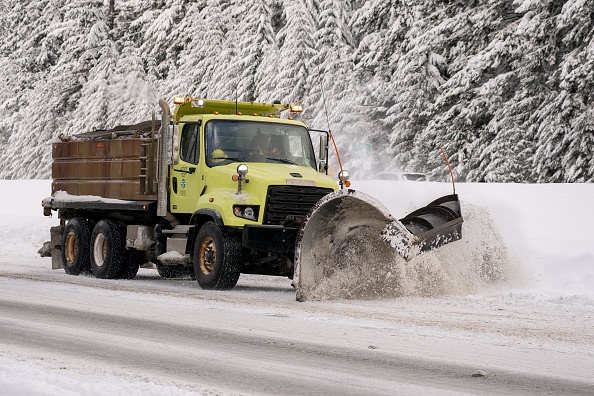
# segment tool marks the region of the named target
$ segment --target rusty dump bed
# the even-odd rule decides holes
[[[152,120],[134,125],[120,126],[110,130],[92,131],[69,137],[61,138],[59,142],[54,142],[52,146],[52,194],[58,191],[65,191],[71,195],[92,195],[107,198],[130,200],[157,200],[156,163],[157,140]]]

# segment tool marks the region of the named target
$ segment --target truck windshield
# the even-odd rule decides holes
[[[314,152],[309,134],[306,128],[296,125],[290,125],[278,123],[236,120],[209,120],[205,126],[206,150],[207,165],[211,167],[224,165],[234,162],[255,162],[292,164],[316,168]]]

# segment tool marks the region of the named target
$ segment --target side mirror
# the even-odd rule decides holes
[[[321,137],[320,135],[319,146],[318,166],[318,170],[321,174],[322,173],[327,171],[327,140],[326,136],[322,135]]]
[[[318,161],[318,172],[323,173],[325,173],[327,169],[327,162],[325,160],[322,160]]]

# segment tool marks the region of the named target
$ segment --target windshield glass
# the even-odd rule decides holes
[[[294,164],[302,166],[316,167],[312,144],[307,129],[301,126],[276,123],[236,120],[211,120],[206,123],[205,129],[207,165],[211,167],[225,165],[234,162],[256,162]]]

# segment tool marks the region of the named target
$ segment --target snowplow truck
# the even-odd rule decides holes
[[[347,172],[341,172],[339,182],[328,176],[328,152],[329,132],[309,129],[301,122],[282,116],[289,112],[300,112],[302,107],[281,104],[228,101],[175,97],[173,113],[165,100],[159,100],[162,118],[131,125],[59,137],[52,142],[52,195],[43,200],[44,215],[49,216],[56,210],[61,224],[50,229],[50,250],[53,269],[63,268],[68,275],[91,274],[98,278],[134,278],[140,266],[155,266],[162,278],[193,276],[203,289],[232,289],[242,273],[286,276],[297,279],[298,299],[307,299],[307,292],[298,293],[312,288],[315,277],[297,275],[296,271],[310,272],[319,265],[316,257],[304,255],[303,250],[320,250],[317,245],[328,241],[318,231],[337,234],[327,222],[346,224],[351,230],[347,240],[356,244],[356,229],[377,231],[375,243],[389,246],[407,259],[418,252],[460,238],[462,220],[457,196],[451,195],[404,223],[396,221],[378,203],[361,193],[338,188],[347,184]],[[355,201],[356,221],[350,223],[344,208]],[[367,224],[359,219],[370,207],[378,215]],[[325,257],[324,266],[332,261],[332,257]]]

